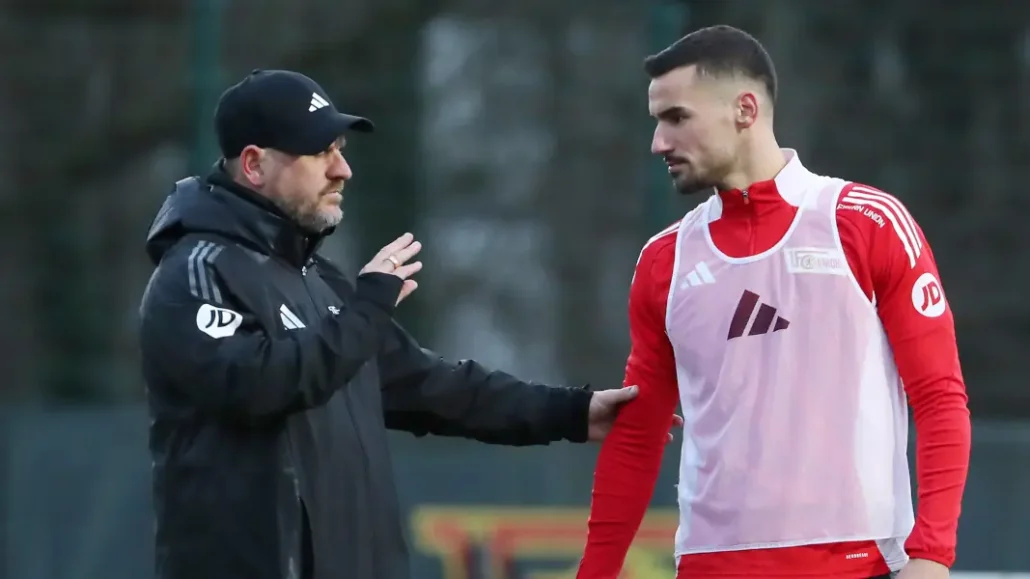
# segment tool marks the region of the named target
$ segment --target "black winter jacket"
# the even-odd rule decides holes
[[[385,429],[460,437],[498,444],[527,445],[586,440],[589,391],[526,383],[500,372],[490,372],[474,362],[450,363],[423,349],[391,317],[402,282],[387,274],[363,275],[352,284],[334,265],[316,253],[320,240],[305,234],[265,199],[235,184],[217,168],[207,177],[180,180],[157,214],[148,237],[147,252],[156,267],[142,299],[140,339],[149,410],[156,531],[156,570],[158,579],[404,579],[410,574]]]

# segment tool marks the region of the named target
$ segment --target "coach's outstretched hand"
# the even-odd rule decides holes
[[[406,263],[419,253],[422,247],[421,242],[416,241],[411,233],[406,233],[384,247],[360,270],[360,274],[376,273],[391,274],[403,280],[403,285],[396,303],[398,304],[418,288],[417,282],[410,277],[421,270],[423,262],[419,261],[410,264]]]
[[[620,408],[637,396],[639,390],[637,386],[630,386],[622,388],[594,392],[591,399],[589,409],[589,422],[588,437],[590,441],[602,441],[610,432]],[[673,420],[673,427],[682,427],[683,421],[682,416],[674,415]],[[668,435],[667,442],[673,440],[671,431]]]

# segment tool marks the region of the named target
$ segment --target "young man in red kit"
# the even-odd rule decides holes
[[[815,174],[804,167],[795,151],[778,147],[772,126],[777,81],[772,62],[761,44],[742,30],[721,26],[696,31],[644,62],[650,78],[649,113],[657,120],[651,151],[664,157],[676,187],[683,194],[718,191],[682,219],[652,238],[642,250],[631,286],[629,305],[632,344],[624,384],[639,386],[639,397],[622,411],[601,450],[596,470],[587,544],[578,579],[615,579],[651,499],[675,405],[681,402],[685,424],[677,491],[681,519],[674,543],[679,578],[804,578],[865,579],[895,575],[903,579],[935,579],[949,577],[970,449],[970,425],[953,324],[930,247],[910,213],[898,199],[873,187]],[[907,457],[908,404],[912,407],[917,436],[918,513],[913,513]]]

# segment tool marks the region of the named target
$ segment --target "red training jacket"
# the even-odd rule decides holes
[[[956,534],[970,451],[970,420],[950,307],[940,317],[925,317],[914,308],[911,290],[917,278],[927,271],[940,279],[931,250],[918,226],[916,232],[925,247],[912,268],[901,239],[884,213],[867,206],[848,205],[846,198],[852,184],[843,190],[836,209],[839,232],[848,263],[867,296],[875,301],[913,412],[917,434],[916,465],[918,500],[915,526],[905,546],[909,556],[951,565],[955,556]],[[665,332],[666,304],[673,271],[678,222],[650,240],[641,253],[630,291],[629,312],[632,347],[627,363],[624,385],[638,385],[640,395],[622,410],[601,449],[595,474],[587,544],[577,579],[615,579],[650,501],[662,460],[664,434],[669,427],[679,396],[672,347]],[[679,579],[778,577],[861,579],[889,572],[873,541],[689,555],[680,558]],[[720,250],[732,257],[747,257],[770,249],[784,236],[796,213],[796,206],[781,196],[773,180],[752,184],[745,199],[739,190],[719,192],[723,206],[722,215],[710,224],[711,237]]]

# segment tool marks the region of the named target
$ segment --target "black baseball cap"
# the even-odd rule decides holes
[[[220,98],[214,116],[215,130],[223,157],[230,159],[238,157],[243,149],[249,145],[275,149],[291,155],[314,155],[325,151],[335,140],[348,131],[372,132],[375,126],[368,119],[340,113],[322,88],[308,76],[292,71],[255,69],[245,78],[225,91]]]

